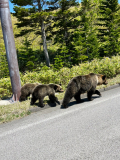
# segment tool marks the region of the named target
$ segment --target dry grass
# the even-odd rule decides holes
[[[0,106],[0,123],[8,122],[14,119],[22,118],[23,117],[30,114],[30,112],[28,111],[30,107],[30,105],[29,100],[26,101],[21,103],[19,102],[12,104],[8,105]]]
[[[33,106],[30,105],[30,99],[28,100],[23,102],[19,102],[12,104],[8,105],[0,106],[0,123],[3,123],[11,121],[15,119],[17,119],[21,118],[30,114],[30,113],[29,109],[35,107],[39,107],[35,105]],[[98,86],[97,89],[98,89],[111,86],[112,85],[120,83],[120,74],[115,77],[111,79],[108,79],[108,84],[107,86],[101,85],[103,86]],[[61,93],[60,93],[56,95],[60,101],[61,100],[62,100],[64,96],[64,94],[65,92]],[[44,104],[48,103],[49,99],[48,101],[48,97],[45,97],[44,103],[46,103]]]

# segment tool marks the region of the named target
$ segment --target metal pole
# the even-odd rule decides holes
[[[14,37],[13,32],[11,19],[9,7],[9,3],[8,0],[0,0],[0,14],[2,30],[4,39],[5,46],[7,58],[9,69],[10,76],[12,88],[13,95],[12,97],[12,101],[18,101],[20,96],[20,92],[21,86],[19,70],[18,64],[16,51]]]

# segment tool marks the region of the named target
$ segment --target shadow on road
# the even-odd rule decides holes
[[[71,103],[69,103],[67,108],[77,104],[79,104],[86,102],[91,102],[87,99],[89,98],[83,98],[80,100],[83,100],[79,103],[77,103],[75,100],[70,102]],[[92,96],[93,100],[97,98],[101,98],[98,96]],[[64,109],[62,105],[61,104],[61,109]]]
[[[28,109],[32,112],[35,112],[49,108],[52,108],[53,106],[53,108],[58,106],[58,104],[56,103],[52,103],[49,101],[47,101],[47,103],[44,107],[40,107],[38,104],[40,103],[35,103],[35,106],[37,106],[31,109]],[[82,97],[82,102],[81,103],[77,103],[74,98],[73,98],[69,104],[68,103],[68,107],[75,106],[73,105],[80,104],[86,102],[90,103],[89,102],[88,100],[85,96],[85,98]],[[101,98],[98,96],[92,96],[93,100],[97,98]],[[62,101],[60,101],[60,109],[65,109],[63,108],[62,107]]]

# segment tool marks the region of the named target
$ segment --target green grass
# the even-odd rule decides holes
[[[20,118],[30,114],[31,113],[27,110],[29,110],[29,105],[28,101],[26,101],[22,103],[18,102],[13,104],[0,106],[0,123],[8,122],[12,120]]]

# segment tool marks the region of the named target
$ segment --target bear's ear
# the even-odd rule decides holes
[[[61,82],[59,85],[61,86]]]
[[[104,81],[106,79],[106,75],[103,75],[102,78]]]
[[[55,92],[57,90],[58,86],[56,84],[54,87]]]

